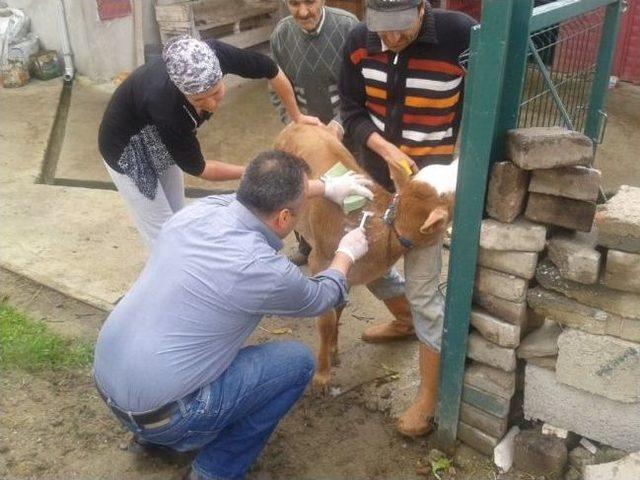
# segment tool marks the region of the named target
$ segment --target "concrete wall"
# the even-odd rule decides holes
[[[133,70],[135,66],[135,52],[132,15],[102,22],[98,16],[96,0],[64,0],[68,28],[76,72],[89,77],[94,80],[108,80],[120,72]],[[61,51],[60,34],[58,30],[57,13],[57,0],[8,0],[7,4],[11,7],[22,9],[31,19],[31,31],[39,36],[43,48]],[[159,43],[159,37],[152,0],[143,0],[143,19],[145,44]]]

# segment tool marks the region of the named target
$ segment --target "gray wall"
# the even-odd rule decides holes
[[[120,72],[133,70],[136,65],[132,15],[107,21],[100,21],[97,11],[96,0],[64,0],[67,23],[76,72],[89,77],[94,80],[108,80]],[[57,18],[57,0],[7,0],[7,4],[11,7],[22,9],[31,19],[31,31],[39,36],[42,47],[48,49],[61,50]],[[143,36],[145,44],[159,43],[159,35],[153,7],[153,0],[143,0]]]

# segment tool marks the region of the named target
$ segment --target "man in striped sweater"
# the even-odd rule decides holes
[[[460,123],[464,72],[458,63],[459,56],[468,48],[471,28],[476,22],[470,17],[460,12],[435,9],[425,0],[367,0],[367,19],[352,31],[346,41],[339,87],[343,125],[347,133],[362,150],[359,159],[366,171],[380,184],[392,192],[394,188],[388,165],[407,165],[415,172],[426,165],[451,163]],[[444,299],[438,288],[441,265],[441,245],[406,250],[405,259],[406,293],[411,305],[414,327],[420,342],[420,369],[421,381],[416,399],[397,421],[400,433],[412,436],[422,435],[430,431],[430,420],[436,408],[440,357],[439,353],[444,313]],[[369,341],[380,341],[394,337],[394,332],[403,332],[396,323],[376,326],[364,332],[363,338]]]

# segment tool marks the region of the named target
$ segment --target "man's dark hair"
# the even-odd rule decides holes
[[[250,162],[245,171],[237,192],[237,199],[248,208],[264,214],[272,213],[280,209],[291,206],[304,192],[304,175],[310,173],[310,168],[304,161],[297,157],[281,151],[273,150],[263,152]]]

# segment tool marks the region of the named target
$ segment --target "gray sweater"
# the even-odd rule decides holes
[[[341,66],[341,52],[348,34],[359,21],[355,16],[343,10],[324,6],[323,16],[318,28],[312,33],[307,33],[298,26],[290,15],[279,22],[271,37],[271,47],[273,58],[289,79],[293,85],[298,106],[303,113],[319,117],[325,124],[334,119],[340,123],[340,100],[337,87]],[[271,100],[278,111],[283,122],[288,123],[286,112],[277,95],[271,92]]]

